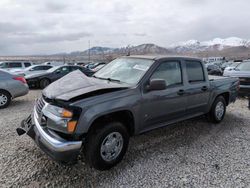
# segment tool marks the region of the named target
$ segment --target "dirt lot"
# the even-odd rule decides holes
[[[204,117],[183,122],[142,135],[131,139],[130,146],[123,162],[116,167],[109,171],[104,172],[100,172],[90,168],[84,163],[84,159],[74,166],[61,166],[51,160],[44,153],[38,149],[31,139],[26,136],[18,137],[15,130],[23,119],[32,111],[34,99],[41,93],[37,90],[30,92],[27,96],[14,100],[12,104],[9,108],[0,111],[0,177],[0,187],[37,187],[39,186],[56,187],[136,187],[140,186],[147,187],[184,187],[250,187],[250,111],[246,108],[247,104],[246,100],[241,99],[229,107],[224,122],[218,125],[208,123]]]

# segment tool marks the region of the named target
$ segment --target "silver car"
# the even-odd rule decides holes
[[[12,99],[25,95],[28,93],[29,89],[27,84],[25,78],[11,74],[3,70],[0,70],[0,109],[5,108],[9,105]]]
[[[33,65],[29,67],[22,70],[13,70],[15,71],[10,70],[11,73],[18,75],[26,76],[27,75],[37,73],[41,73],[45,72],[54,66],[51,65]]]
[[[225,70],[223,76],[235,77],[239,78],[240,82],[240,86],[239,84],[240,89],[239,92],[241,95],[250,96],[250,62],[245,62],[241,63],[233,69],[231,70]]]

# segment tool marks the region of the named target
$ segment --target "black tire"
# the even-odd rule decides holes
[[[11,101],[11,96],[7,91],[1,90],[0,91],[0,109],[2,109],[8,107]]]
[[[86,144],[85,142],[84,153],[85,157],[90,166],[93,167],[98,170],[107,170],[111,168],[120,162],[123,158],[126,152],[129,142],[129,134],[127,130],[123,124],[119,122],[109,122],[111,123],[106,123],[106,125],[102,125],[102,126],[90,131],[89,135],[87,137]],[[113,159],[109,161],[107,161],[101,156],[105,155],[105,152],[101,153],[101,147],[109,135],[111,135],[114,133],[118,133],[122,136],[123,142],[120,152],[117,152],[117,156]]]
[[[41,89],[44,89],[45,88],[51,83],[49,79],[42,79],[41,81],[40,79],[39,85]]]
[[[210,121],[214,123],[220,123],[224,118],[226,111],[226,102],[224,97],[222,96],[218,96],[215,100],[208,115]],[[216,107],[219,106],[220,106],[222,110],[222,106],[223,108],[223,114],[222,112],[220,113],[216,113]]]

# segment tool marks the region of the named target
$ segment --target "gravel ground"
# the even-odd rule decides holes
[[[9,108],[0,111],[0,178],[0,186],[3,187],[137,187],[141,186],[146,187],[250,187],[250,111],[246,108],[247,104],[247,100],[241,99],[229,107],[223,123],[216,125],[210,123],[203,117],[183,122],[142,135],[134,137],[131,139],[128,151],[123,161],[117,166],[109,171],[102,172],[92,169],[82,161],[79,161],[77,165],[71,166],[61,166],[51,160],[41,151],[36,146],[32,140],[26,136],[17,136],[15,130],[23,119],[32,111],[34,99],[41,94],[39,90],[33,90],[26,96],[21,98],[15,99]]]

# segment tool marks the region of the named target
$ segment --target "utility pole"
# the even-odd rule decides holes
[[[90,39],[88,42],[88,62],[90,62]]]

